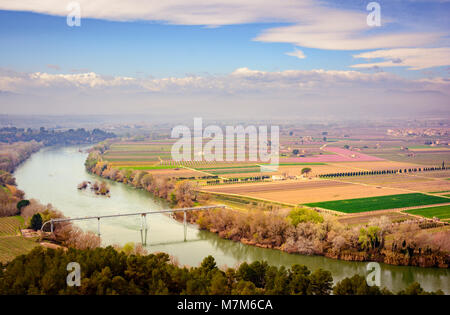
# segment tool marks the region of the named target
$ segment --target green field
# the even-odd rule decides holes
[[[18,216],[14,216],[10,217],[1,217],[0,220],[0,236],[4,236],[9,235],[9,236],[13,235],[17,235],[19,232],[20,227],[23,227],[24,223],[24,219],[22,217]]]
[[[140,170],[160,170],[169,169],[182,168],[181,166],[171,165],[156,165],[154,166],[133,166],[119,167],[119,169],[123,169]]]
[[[306,166],[311,165],[327,165],[327,163],[319,162],[307,162],[289,163],[284,163],[280,162],[279,165],[280,166],[287,166],[304,165]],[[270,164],[260,164],[263,165],[272,165]]]
[[[257,173],[261,172],[261,169],[258,167],[256,168],[237,169],[233,170],[222,170],[212,171],[208,171],[208,173],[216,175],[228,174],[232,174],[251,173]]]
[[[6,236],[4,237],[0,237],[0,262],[4,263],[9,261],[15,258],[16,256],[28,253],[30,251],[34,248],[40,244],[31,240],[26,239],[21,236]]]
[[[133,145],[127,144],[122,145],[118,144],[111,145],[110,149],[108,150],[109,152],[114,151],[165,151],[170,152],[171,148],[171,145],[161,144],[156,144],[156,143],[152,145],[150,144],[143,144],[141,145],[137,144]]]
[[[251,168],[259,168],[259,165],[246,165],[244,166],[235,166],[219,167],[221,166],[215,167],[197,167],[194,169],[199,170],[216,170],[218,171],[223,170],[234,169]]]
[[[442,220],[449,220],[450,218],[450,206],[441,206],[437,207],[433,207],[417,209],[410,210],[404,211],[406,213],[423,216],[423,217],[430,218],[436,217]]]
[[[26,239],[22,236],[18,236],[19,228],[23,227],[24,221],[22,217],[18,216],[12,217],[0,217],[0,262],[4,263],[9,261],[13,259],[18,255],[25,254],[32,250],[35,247],[40,245],[32,240]]]
[[[332,201],[305,204],[311,207],[317,207],[348,213],[355,213],[378,210],[401,208],[435,204],[446,203],[450,202],[450,199],[442,197],[427,195],[419,193],[413,193],[409,194],[405,194],[384,196],[376,197],[362,198]]]
[[[132,158],[128,157],[120,158],[104,158],[105,161],[114,162],[125,162],[130,161],[137,162],[135,161],[142,162],[150,162],[159,161],[159,157],[164,158],[169,157],[171,156],[167,156],[159,155],[160,156],[156,156],[147,158]]]

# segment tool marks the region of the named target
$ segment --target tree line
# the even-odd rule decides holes
[[[55,145],[71,145],[95,143],[103,141],[107,139],[116,137],[115,134],[98,129],[97,128],[90,131],[83,128],[74,129],[70,129],[63,131],[49,130],[42,127],[36,130],[29,128],[28,129],[12,127],[7,127],[5,128],[0,128],[0,142],[9,143],[34,141],[39,142],[46,146]]]
[[[420,172],[425,171],[423,172],[432,171],[437,171],[450,169],[450,167],[446,167],[443,162],[443,167],[434,167],[412,168],[407,169],[385,170],[362,171],[350,172],[344,172],[336,173],[322,174],[318,177],[325,178],[341,177],[358,176],[376,175],[397,174],[402,174]]]
[[[109,163],[102,160],[101,154],[107,144],[103,144],[95,147],[89,154],[85,162],[85,166],[87,171],[96,175],[132,186],[139,189],[144,189],[160,198],[165,199],[173,205],[177,205],[181,207],[190,207],[200,200],[196,188],[196,184],[188,180],[184,180],[178,181],[172,178],[162,177],[155,177],[145,171],[128,169],[119,169],[114,167]]]
[[[15,170],[17,166],[27,159],[34,153],[38,151],[43,145],[33,140],[29,142],[20,142],[8,144],[0,143],[0,171],[6,172],[11,173]]]
[[[386,289],[368,285],[364,277],[357,275],[342,280],[333,287],[333,279],[330,272],[321,269],[311,272],[306,266],[294,265],[289,268],[272,266],[263,261],[245,262],[236,268],[220,269],[212,256],[205,257],[198,267],[181,267],[171,261],[171,257],[166,253],[148,254],[130,254],[109,246],[105,248],[87,249],[82,250],[70,248],[66,250],[37,248],[26,255],[19,256],[5,266],[0,266],[0,294],[29,295],[35,294],[52,295],[62,294],[83,295],[147,295],[166,294],[177,295],[181,294],[200,295],[326,295],[332,294],[347,295],[387,295],[393,293]],[[81,286],[68,286],[66,282],[68,272],[66,268],[69,262],[79,262],[81,271]],[[444,294],[440,290],[436,292],[425,292],[418,283],[414,283],[409,287],[397,293],[418,295],[429,294]]]

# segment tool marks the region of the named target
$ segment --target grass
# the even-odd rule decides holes
[[[408,146],[408,149],[417,149],[430,148],[434,148],[428,145],[415,145],[413,146]]]
[[[144,144],[141,145],[137,144],[135,145],[112,145],[109,151],[161,151],[166,151],[170,153],[171,147],[171,145],[166,145],[156,144],[152,145]]]
[[[209,171],[207,172],[215,175],[228,174],[232,174],[251,173],[260,173],[261,171],[262,170],[258,167],[256,168],[249,168],[236,170],[230,169],[232,170],[223,170],[213,171]]]
[[[40,244],[31,240],[26,239],[21,236],[8,236],[6,237],[0,237],[0,262],[5,263],[11,260],[20,255],[25,254],[32,250],[34,248]]]
[[[221,167],[217,167],[197,168],[198,167],[194,168],[197,170],[219,170],[232,169],[249,168],[259,168],[259,166],[257,165],[247,165],[243,166],[235,166]]]
[[[153,157],[155,158],[104,158],[105,161],[112,162],[154,162],[159,161],[158,157]]]
[[[0,262],[4,263],[9,261],[13,259],[18,255],[25,254],[32,250],[35,247],[40,245],[34,241],[25,238],[21,236],[17,236],[19,229],[24,226],[24,221],[22,217],[18,216],[11,217],[0,217]]]
[[[384,196],[352,199],[311,203],[305,205],[312,207],[317,207],[348,213],[356,213],[370,211],[390,209],[410,207],[443,203],[449,203],[450,199],[437,196],[432,196],[419,193],[413,193],[409,194],[405,194]]]
[[[279,166],[287,166],[304,165],[327,165],[326,163],[320,162],[300,162],[296,163],[279,163]],[[270,164],[260,164],[263,165],[272,165]]]
[[[9,187],[4,186],[0,186],[3,191],[9,195],[11,195],[11,193],[9,189],[7,188]]]
[[[432,207],[419,209],[415,209],[404,211],[404,212],[415,215],[419,215],[427,218],[431,218],[436,217],[442,220],[445,220],[450,219],[450,206],[440,206],[438,207]]]
[[[157,165],[155,166],[135,166],[119,167],[119,169],[123,169],[140,170],[160,170],[169,169],[182,168],[181,166],[171,165]]]
[[[4,217],[0,218],[0,236],[4,236],[9,235],[9,236],[18,234],[20,228],[24,226],[24,219],[20,216],[13,216],[9,217]]]

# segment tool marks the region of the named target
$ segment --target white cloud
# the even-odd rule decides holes
[[[280,22],[289,23],[293,25],[268,29],[256,37],[256,41],[289,43],[302,47],[337,50],[358,50],[388,48],[413,47],[434,43],[446,33],[428,32],[388,32],[383,28],[375,32],[366,23],[367,13],[364,6],[360,11],[354,11],[328,7],[323,2],[311,0],[207,0],[190,0],[188,4],[183,0],[126,0],[78,0],[81,6],[82,18],[93,18],[122,21],[139,20],[161,21],[165,23],[181,25],[197,25],[216,26],[249,23],[263,23]],[[58,0],[40,0],[38,5],[34,0],[0,0],[0,9],[9,10],[29,11],[62,16],[67,15],[66,2]],[[390,23],[389,17],[383,16],[383,25]]]
[[[374,59],[380,58],[384,61],[352,65],[351,67],[356,68],[388,67],[398,67],[400,66],[407,67],[411,70],[418,70],[435,67],[450,65],[450,47],[445,47],[441,48],[406,48],[396,49],[378,50],[354,55],[355,58]]]
[[[261,91],[265,93],[288,90],[295,93],[310,92],[312,88],[317,88],[319,92],[324,88],[344,88],[348,87],[364,89],[379,88],[398,86],[403,88],[418,89],[434,89],[438,91],[446,91],[450,83],[447,79],[438,78],[417,80],[407,80],[392,74],[384,72],[376,73],[364,73],[356,71],[318,70],[290,70],[270,72],[250,69],[245,67],[237,69],[228,75],[218,76],[195,76],[156,78],[137,78],[118,76],[103,76],[93,72],[73,74],[52,74],[39,72],[33,73],[20,73],[9,71],[0,71],[0,90],[21,93],[25,93],[31,90],[36,93],[46,94],[50,91],[73,90],[86,92],[93,91],[143,92],[174,93],[209,92],[207,91],[243,94],[254,91]]]
[[[303,59],[307,57],[302,53],[304,52],[299,49],[295,48],[293,52],[289,52],[285,54],[287,55],[299,58],[299,59]]]
[[[215,115],[248,115],[253,118],[257,115],[302,116],[311,114],[345,117],[352,115],[368,115],[376,111],[383,116],[395,112],[412,114],[423,110],[426,103],[426,110],[448,110],[450,80],[443,78],[437,78],[410,80],[385,72],[373,73],[365,73],[354,71],[306,70],[292,70],[268,72],[246,68],[240,68],[227,75],[220,75],[155,78],[136,78],[117,76],[104,76],[93,72],[73,74],[21,73],[0,69],[0,99],[1,108],[4,113],[42,113],[75,114],[122,113],[125,105],[127,112],[168,115],[167,108],[171,108],[170,113],[185,116],[210,114]]]

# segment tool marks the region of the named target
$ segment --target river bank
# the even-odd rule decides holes
[[[238,212],[225,214],[223,210],[214,210],[206,212],[189,212],[187,216],[190,223],[198,225],[200,229],[215,233],[220,237],[247,245],[283,251],[291,254],[318,255],[337,260],[364,262],[372,261],[399,266],[415,266],[425,268],[449,268],[450,260],[448,253],[426,247],[425,251],[420,247],[412,247],[411,242],[405,243],[396,250],[389,250],[385,247],[373,249],[369,251],[358,251],[356,245],[352,248],[342,246],[338,248],[333,241],[329,241],[326,235],[322,240],[310,236],[316,234],[335,232],[332,228],[328,230],[316,231],[324,227],[307,224],[301,227],[293,227],[285,223],[285,217],[272,213],[267,215],[269,218],[261,225],[268,229],[263,232],[265,238],[255,234],[260,227],[251,227],[250,222],[255,222],[259,220],[261,215],[243,214]],[[229,226],[218,223],[215,217],[230,216],[222,220]],[[395,248],[394,244],[403,243],[405,236],[390,245]],[[182,214],[173,215],[178,221],[182,220]],[[356,230],[352,231],[347,230],[346,233],[354,232],[353,239],[357,236]],[[332,222],[325,223],[331,226]],[[270,231],[271,226],[276,228]],[[217,214],[210,214],[215,211]]]

